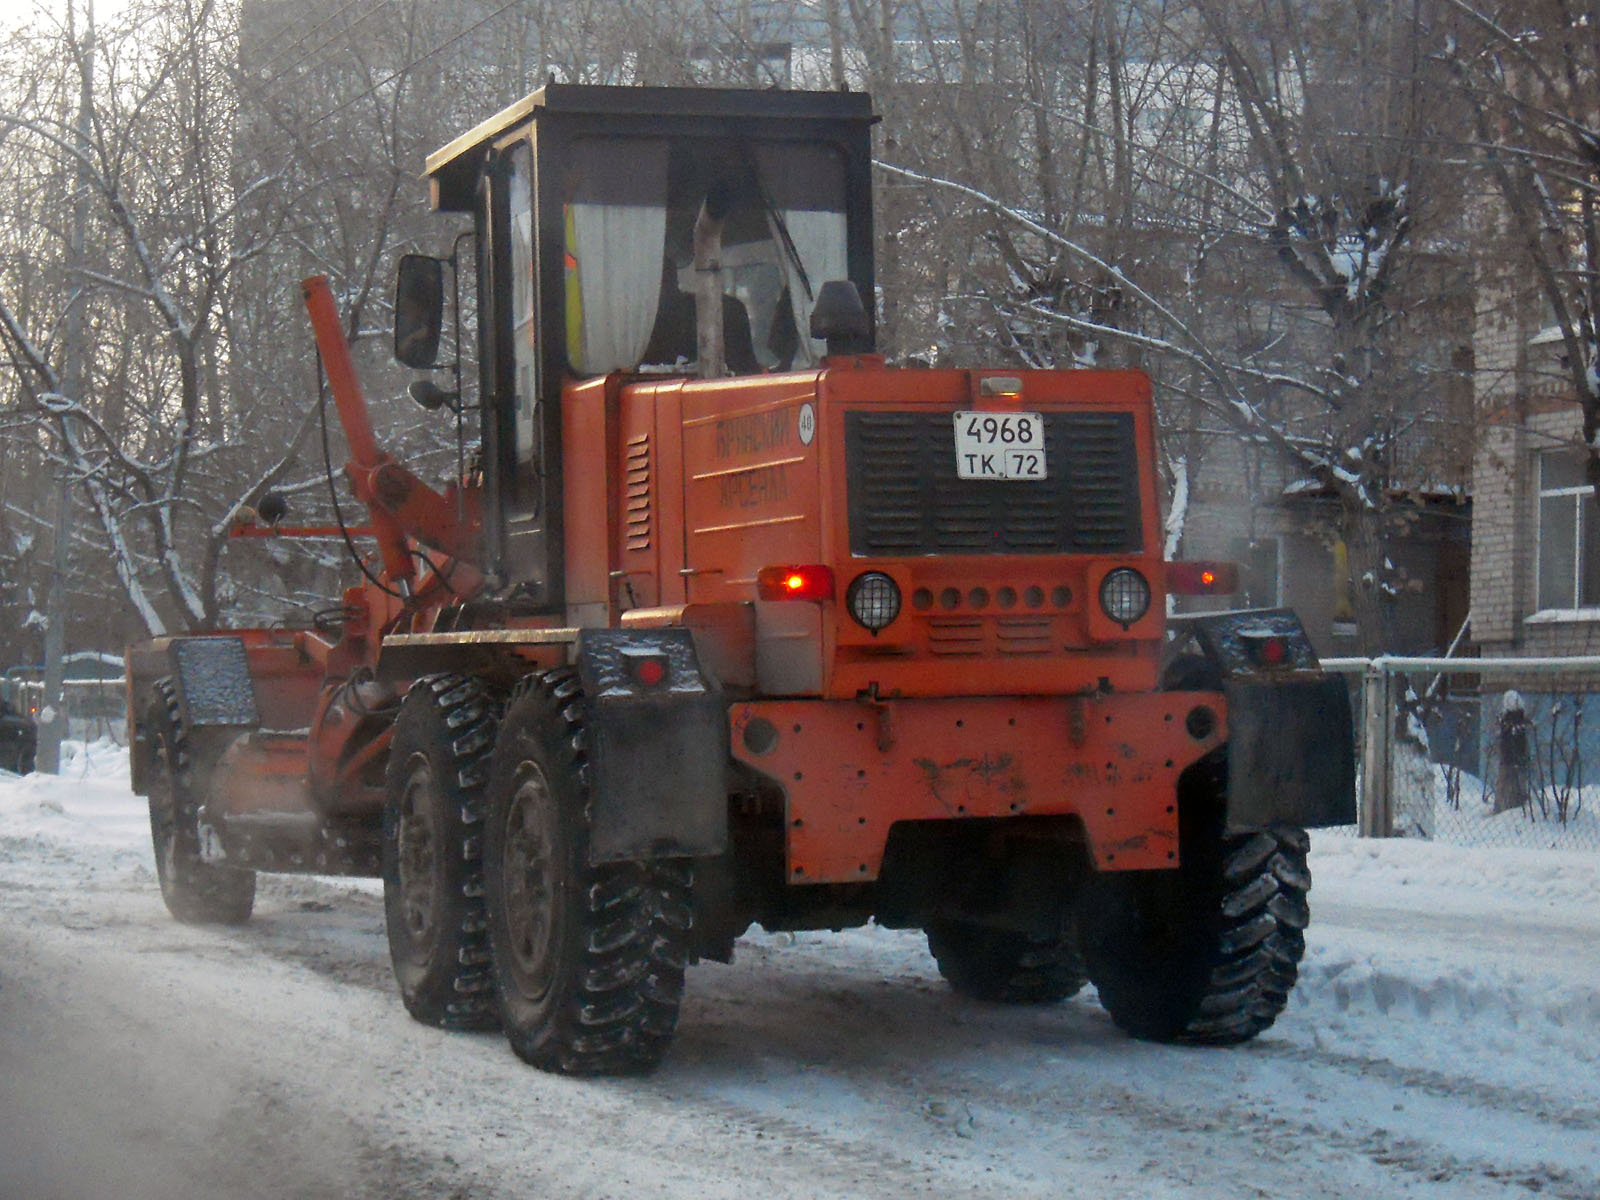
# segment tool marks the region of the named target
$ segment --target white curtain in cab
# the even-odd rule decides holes
[[[809,338],[810,318],[823,282],[848,278],[846,217],[843,212],[795,209],[782,212],[783,220],[804,267],[811,291],[809,297],[789,263],[785,264],[799,345],[795,366],[814,365],[820,361],[825,349],[824,342]]]
[[[591,375],[635,367],[643,357],[655,322],[659,299],[667,214],[665,206],[610,205],[576,202],[570,206],[572,245],[568,246],[575,260],[581,318],[576,324],[582,342],[567,349],[575,370]]]

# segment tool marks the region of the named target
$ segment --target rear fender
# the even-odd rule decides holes
[[[135,794],[148,795],[148,734],[143,720],[154,695],[154,683],[161,678],[171,678],[177,693],[182,723],[191,733],[214,726],[236,731],[254,728],[261,723],[248,655],[242,638],[223,635],[163,638],[129,647],[125,655],[131,783]]]

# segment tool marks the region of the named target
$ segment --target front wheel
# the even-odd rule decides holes
[[[198,801],[193,769],[175,687],[167,678],[154,684],[154,696],[144,722],[149,754],[148,797],[155,863],[163,899],[172,916],[185,923],[239,925],[251,917],[256,887],[255,872],[207,862],[201,856]]]
[[[485,850],[485,880],[497,999],[506,1036],[517,1055],[538,1068],[573,1076],[645,1073],[658,1065],[675,1033],[692,926],[691,877],[688,864],[656,861],[590,864],[584,697],[574,672],[563,670],[532,676],[518,687],[502,722],[491,771]]]
[[[1309,915],[1308,835],[1297,827],[1279,826],[1225,835],[1218,828],[1185,833],[1179,870],[1097,874],[1089,883],[1081,916],[1081,943],[1089,974],[1111,1019],[1128,1034],[1145,1040],[1221,1045],[1247,1041],[1270,1027],[1282,1012],[1297,978]]]

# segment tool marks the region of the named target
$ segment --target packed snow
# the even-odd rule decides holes
[[[389,981],[379,885],[365,881],[264,877],[255,919],[243,929],[185,928],[167,919],[154,878],[144,802],[129,791],[125,750],[69,744],[60,777],[0,777],[0,1197],[147,1200],[210,1196],[620,1197],[627,1196],[1475,1197],[1600,1195],[1600,854],[1314,836],[1312,920],[1301,984],[1279,1025],[1245,1048],[1200,1050],[1141,1044],[1116,1033],[1089,990],[1058,1007],[1005,1009],[957,999],[943,986],[918,934],[871,928],[838,934],[748,934],[733,965],[692,967],[678,1040],[663,1069],[648,1080],[562,1080],[523,1067],[495,1035],[449,1035],[409,1021]]]

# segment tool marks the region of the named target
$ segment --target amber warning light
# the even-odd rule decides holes
[[[1238,592],[1238,569],[1236,564],[1227,562],[1202,561],[1170,562],[1167,569],[1168,588],[1171,592],[1181,595],[1227,595]]]
[[[833,599],[835,594],[835,581],[832,569],[826,565],[809,564],[807,565],[773,566],[762,568],[757,575],[758,597],[763,600],[799,600],[820,601]]]

